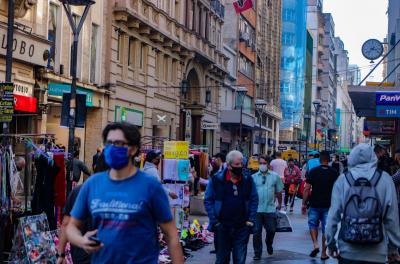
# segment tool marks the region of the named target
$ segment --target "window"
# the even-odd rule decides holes
[[[282,16],[283,21],[294,22],[296,17],[295,16],[295,10],[291,9],[289,9],[285,8],[284,10],[283,8],[283,15],[282,13],[283,18]]]
[[[285,32],[283,32],[282,35],[282,45],[286,45],[290,46],[294,44],[294,37],[295,37],[293,33]]]
[[[133,37],[131,37],[129,38],[128,49],[128,66],[134,66],[135,60],[135,42]]]
[[[161,54],[160,52],[156,52],[155,57],[155,74],[156,78],[160,78],[161,72],[161,62],[162,64]]]
[[[117,34],[117,61],[120,62],[121,62],[121,54],[123,41],[123,37],[121,33],[121,32],[118,31]]]
[[[167,55],[164,55],[163,70],[164,70],[163,77],[163,81],[167,82],[169,77],[168,71],[169,73],[168,60],[169,60]]]
[[[248,77],[251,78],[253,78],[254,72],[254,64],[244,56],[242,55],[240,55],[239,62],[239,70]]]
[[[92,83],[96,83],[97,79],[97,74],[98,54],[98,43],[99,39],[98,36],[99,30],[99,26],[95,24],[92,24],[91,46],[90,65],[90,82]]]
[[[51,43],[50,50],[50,54],[47,67],[51,70],[54,70],[56,57],[55,55],[56,53],[56,44],[58,40],[57,38],[58,20],[58,16],[59,12],[58,7],[57,5],[51,3],[50,6],[49,14],[48,27],[48,39]]]
[[[254,46],[255,48],[256,41],[256,37],[255,39],[256,34],[255,33],[255,29],[251,26],[249,22],[242,17],[240,17],[239,29],[240,33],[240,40],[246,43],[246,45],[250,47]]]
[[[146,57],[145,48],[146,48],[144,43],[141,43],[139,51],[139,56],[138,54],[139,62],[139,68],[142,69],[144,68],[145,62],[145,55]]]

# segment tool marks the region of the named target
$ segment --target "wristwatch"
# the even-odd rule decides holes
[[[56,258],[65,258],[66,257],[65,253],[61,253],[60,255],[57,251],[56,256]]]

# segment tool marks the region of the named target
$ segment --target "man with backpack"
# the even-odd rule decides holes
[[[353,149],[348,159],[349,171],[339,177],[334,186],[332,197],[332,204],[328,214],[327,235],[329,252],[332,257],[338,257],[340,253],[339,264],[348,264],[385,263],[388,256],[388,243],[390,249],[396,250],[395,248],[400,246],[400,239],[399,220],[396,191],[394,184],[390,176],[385,172],[377,169],[377,164],[378,160],[372,147],[367,144],[360,144]],[[337,242],[335,237],[340,222],[341,224]]]
[[[326,253],[326,244],[325,229],[328,212],[331,205],[331,195],[334,184],[338,177],[338,174],[336,170],[329,166],[330,155],[326,150],[320,153],[320,163],[321,165],[311,170],[307,176],[303,197],[302,212],[305,214],[308,200],[309,196],[310,197],[309,201],[308,220],[311,238],[312,238],[314,248],[310,254],[310,257],[316,257],[320,251],[318,240],[318,229],[321,222],[322,240],[322,245],[321,260],[325,260],[329,258]],[[312,190],[312,194],[310,198],[311,188]]]

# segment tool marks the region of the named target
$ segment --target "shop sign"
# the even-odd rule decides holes
[[[18,94],[14,94],[15,111],[16,110],[24,112],[35,113],[37,112],[37,99],[34,97],[22,96]]]
[[[386,105],[384,106],[391,105],[395,105],[400,106],[400,92],[376,92],[376,105]]]
[[[18,82],[14,82],[13,87],[14,85],[14,95],[18,95],[32,97],[33,95],[33,87],[32,85],[28,85]]]
[[[164,158],[169,159],[188,159],[189,157],[189,142],[187,141],[165,141],[164,144]]]
[[[13,92],[14,88],[13,87],[13,83],[0,83],[0,122],[10,122],[12,121],[12,117],[14,113],[14,99]]]
[[[391,120],[376,120],[378,121],[370,120],[365,120],[364,123],[364,130],[369,132],[369,135],[373,136],[390,135],[394,135],[396,131],[396,125],[395,121]]]
[[[185,141],[191,142],[191,140],[192,128],[191,130],[192,125],[191,110],[186,110],[185,117]]]
[[[206,130],[218,130],[219,128],[219,123],[212,123],[202,122],[201,127],[201,129]]]
[[[62,97],[64,93],[70,93],[71,91],[71,86],[72,85],[68,84],[49,83],[48,86],[48,95]],[[77,93],[86,95],[86,106],[92,107],[93,105],[93,92],[87,89],[81,87],[77,87]]]
[[[400,117],[400,104],[399,106],[395,105],[387,105],[383,106],[381,105],[377,105],[376,108],[376,116],[379,117],[393,118]]]
[[[14,30],[13,49],[13,58],[32,64],[41,66],[46,67],[48,63],[46,53],[49,53],[49,42],[38,37],[21,32],[17,30]],[[0,53],[1,55],[6,56],[7,52],[7,29],[1,26],[0,27],[0,42],[1,40]]]
[[[144,114],[143,112],[138,110],[125,107],[117,106],[115,108],[115,121],[118,122],[122,121],[125,122],[135,125],[139,127],[143,127],[144,123]]]
[[[282,151],[286,151],[288,148],[287,146],[278,146],[278,150]]]
[[[155,126],[170,126],[171,124],[171,118],[170,114],[164,113],[153,113],[152,118],[152,125]]]

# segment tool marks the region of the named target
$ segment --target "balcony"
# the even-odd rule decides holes
[[[225,8],[221,2],[222,1],[216,0],[211,0],[210,6],[211,4],[211,8],[222,20],[224,19],[225,9]]]

